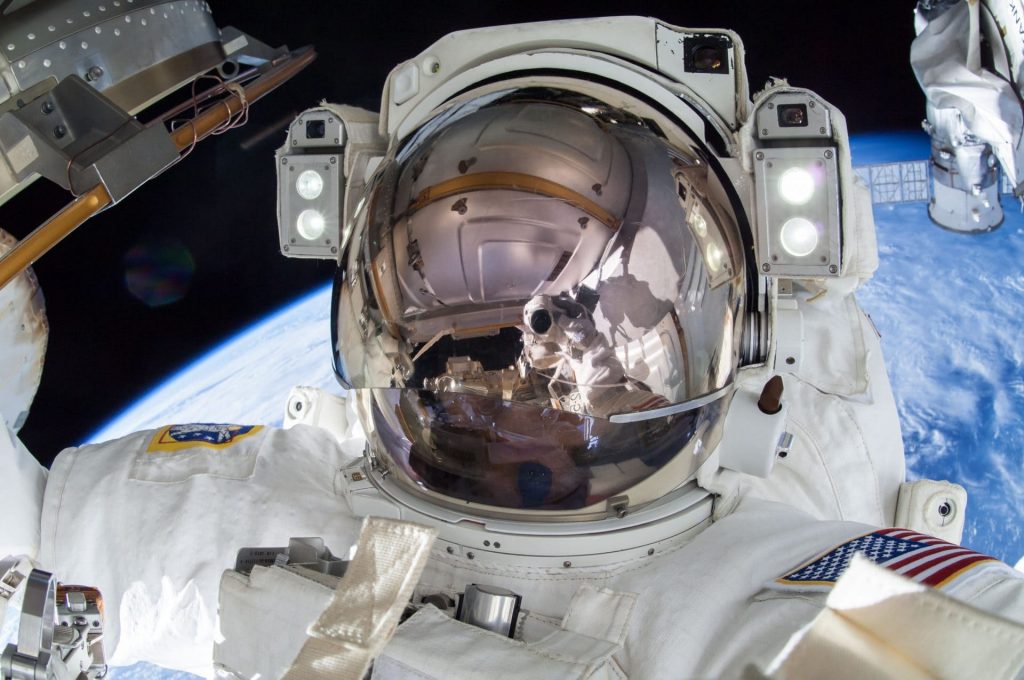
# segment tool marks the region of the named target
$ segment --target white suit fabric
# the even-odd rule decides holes
[[[94,585],[104,594],[107,610],[105,641],[109,664],[129,665],[141,660],[197,673],[209,673],[217,606],[218,585],[223,571],[233,567],[238,550],[243,547],[286,546],[292,536],[322,536],[328,545],[343,551],[357,539],[361,522],[347,513],[344,500],[334,494],[334,474],[346,458],[333,436],[318,428],[299,426],[288,431],[260,427],[245,438],[220,448],[198,446],[159,453],[147,451],[161,430],[136,433],[115,441],[64,451],[53,464],[45,494],[39,562],[66,582]]]
[[[108,615],[107,649],[113,664],[128,664],[143,659],[166,666],[209,674],[220,573],[233,565],[237,550],[244,546],[286,545],[289,536],[323,536],[335,553],[342,554],[357,538],[359,519],[352,517],[334,479],[349,460],[334,437],[314,427],[298,426],[289,430],[261,429],[223,449],[180,448],[162,460],[173,462],[176,455],[191,456],[190,463],[160,465],[148,450],[163,431],[141,432],[117,441],[64,452],[54,464],[46,491],[40,561],[66,581],[96,585],[105,593]],[[436,552],[424,572],[416,594],[462,591],[467,583],[489,583],[520,592],[527,614],[522,633],[527,641],[539,639],[556,629],[581,584],[637,595],[627,634],[613,660],[631,678],[717,677],[735,675],[747,662],[768,662],[799,627],[813,619],[822,606],[824,594],[783,592],[765,588],[767,583],[820,552],[871,529],[863,524],[821,520],[778,503],[750,498],[687,545],[663,554],[599,568],[571,569],[497,566]],[[948,592],[987,609],[1024,621],[1024,588],[1018,574],[1008,570],[982,569],[975,578],[957,584]],[[300,648],[306,627],[298,625],[270,640],[250,640],[249,644],[282,644],[286,655]],[[400,627],[394,649],[403,650]]]

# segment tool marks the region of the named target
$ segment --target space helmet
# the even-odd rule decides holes
[[[580,91],[567,82],[546,85],[509,81],[471,90],[445,103],[391,149],[369,180],[364,196],[348,226],[333,295],[335,370],[341,382],[357,396],[368,436],[371,463],[405,490],[432,503],[487,517],[525,521],[605,518],[611,505],[626,511],[654,502],[690,479],[719,442],[737,368],[744,313],[746,276],[738,217],[727,196],[731,186],[715,159],[692,133],[669,118],[601,96],[599,87]]]

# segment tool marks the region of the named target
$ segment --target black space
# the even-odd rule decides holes
[[[629,14],[654,16],[676,26],[730,28],[744,39],[751,90],[758,90],[769,76],[785,76],[793,84],[811,88],[845,112],[852,132],[917,128],[924,115],[924,101],[909,66],[908,55],[913,33],[913,0],[893,0],[854,6],[817,0],[786,2],[706,0],[702,2],[379,2],[345,3],[292,0],[286,2],[209,0],[219,26],[234,25],[269,44],[315,45],[320,57],[309,69],[252,108],[248,127],[202,142],[191,157],[74,233],[34,266],[46,296],[50,328],[50,344],[42,384],[21,438],[40,460],[49,461],[64,447],[76,444],[180,366],[277,308],[331,278],[331,263],[289,260],[278,255],[275,214],[276,191],[272,155],[293,115],[323,99],[377,109],[383,82],[393,65],[412,57],[448,32],[472,27],[529,21]],[[191,252],[197,267],[186,296],[178,302],[150,309],[125,289],[123,255],[141,240],[167,236],[178,238]],[[0,209],[0,226],[22,238],[69,199],[61,190],[40,180]],[[274,133],[243,151],[241,144],[272,128]]]

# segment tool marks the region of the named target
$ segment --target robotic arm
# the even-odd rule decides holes
[[[940,227],[963,232],[986,232],[999,226],[1003,219],[998,183],[999,167],[1018,197],[1024,192],[1024,143],[1024,115],[1021,108],[1021,70],[1024,63],[1024,4],[1019,0],[983,0],[979,3],[950,0],[919,0],[915,15],[916,38],[911,48],[911,64],[927,99],[927,119],[923,126],[932,139],[933,184],[934,196],[928,214]]]

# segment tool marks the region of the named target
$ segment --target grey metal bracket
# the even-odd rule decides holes
[[[78,195],[102,183],[115,204],[179,158],[178,150],[167,130],[160,124],[145,126],[77,76],[69,76],[47,92],[0,116],[0,153],[19,182],[37,173]]]
[[[232,26],[227,26],[221,29],[221,42],[226,55],[226,62],[234,62],[246,65],[259,67],[274,61],[288,52],[288,48],[284,46],[273,48]]]
[[[46,680],[48,666],[50,661],[54,632],[56,588],[56,579],[51,573],[33,568],[28,576],[20,620],[17,644],[8,644],[0,658],[0,676],[5,680]]]

